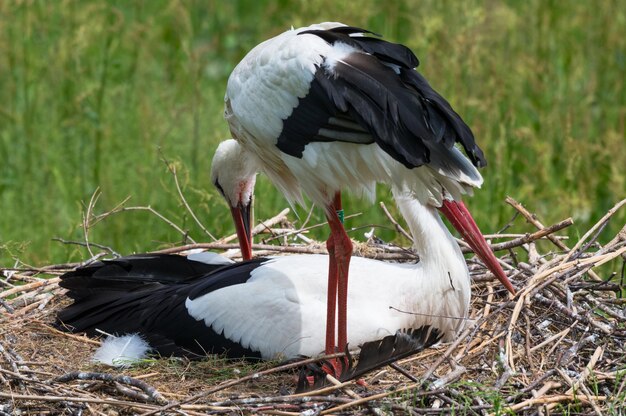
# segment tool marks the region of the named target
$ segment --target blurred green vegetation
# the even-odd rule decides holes
[[[568,232],[575,239],[626,194],[626,30],[626,8],[623,1],[584,2],[580,1],[375,1],[339,2],[327,0],[233,1],[229,2],[168,0],[121,1],[7,1],[0,2],[0,265],[11,266],[16,258],[33,265],[86,258],[85,248],[60,244],[50,239],[83,240],[81,222],[85,206],[97,188],[101,193],[96,210],[103,213],[130,196],[126,205],[150,206],[184,228],[197,241],[209,241],[182,206],[163,156],[175,164],[187,200],[209,230],[220,237],[234,231],[226,208],[210,185],[208,170],[214,148],[229,134],[222,116],[223,96],[228,75],[237,62],[256,44],[289,28],[331,19],[366,28],[411,47],[421,61],[420,70],[471,126],[490,163],[483,171],[485,184],[468,203],[484,232],[496,231],[508,222],[514,211],[502,202],[506,194],[515,197],[548,224],[573,215],[577,225]],[[154,215],[140,210],[111,216],[92,228],[89,240],[112,247],[122,253],[151,250],[181,241],[183,237]],[[258,219],[270,217],[287,205],[266,180],[260,180],[256,209]],[[350,226],[385,222],[379,207],[349,199],[346,213],[363,212]],[[608,237],[624,224],[626,216],[622,211],[604,232]],[[380,187],[379,198],[389,202],[389,191]],[[381,229],[382,238],[392,238],[396,234]],[[313,221],[323,219],[317,210]],[[521,222],[518,229],[531,230]]]

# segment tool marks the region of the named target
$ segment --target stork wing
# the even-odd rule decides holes
[[[260,259],[228,266],[208,264],[176,255],[143,254],[125,257],[111,261],[97,262],[68,273],[61,277],[60,285],[68,290],[68,294],[75,302],[58,312],[56,326],[72,332],[85,332],[91,336],[99,335],[98,330],[119,334],[140,333],[149,344],[151,348],[162,355],[183,355],[191,357],[201,357],[209,353],[226,353],[232,357],[244,357],[257,358],[261,355],[228,339],[221,333],[190,316],[185,304],[187,298],[199,296],[229,286],[245,283],[250,277],[250,272],[267,259]]]
[[[445,160],[456,142],[461,145],[475,166],[481,167],[486,164],[482,151],[476,144],[471,130],[445,99],[432,89],[424,77],[414,70],[419,61],[407,47],[376,38],[354,34],[368,32],[360,28],[340,27],[335,29],[306,31],[299,34],[315,34],[333,45],[347,44],[354,51],[336,59],[328,60],[318,67],[307,95],[299,99],[298,105],[284,123],[277,145],[284,152],[300,158],[307,143],[318,141],[340,141],[367,144],[375,142],[388,154],[408,168],[420,166],[431,162],[432,153]]]

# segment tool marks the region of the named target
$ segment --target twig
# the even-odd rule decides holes
[[[576,252],[590,235],[592,235],[596,230],[604,225],[622,206],[626,205],[626,199],[624,199],[619,202],[612,208],[593,226],[584,234],[576,244],[570,251],[563,259],[561,263],[566,263]]]
[[[173,176],[177,192],[180,199],[183,204],[188,212],[199,227],[204,232],[214,241],[218,240],[213,234],[209,232],[207,228],[201,223],[188,203],[183,193],[179,183],[176,168],[174,164],[168,161],[163,153],[161,148],[159,147],[158,151],[161,156],[162,161],[164,162],[168,170]]]
[[[58,278],[44,279],[31,283],[20,286],[17,286],[7,290],[0,292],[0,298],[5,298],[17,293],[24,292],[43,287],[45,287],[57,284],[61,279],[57,277]]]
[[[404,237],[408,239],[408,241],[413,242],[413,238],[393,217],[388,210],[384,202],[381,201],[380,204],[379,204],[385,214],[391,223],[393,224],[397,231],[401,233]]]
[[[266,250],[272,252],[290,253],[311,254],[327,254],[327,249],[321,245],[318,249],[314,246],[282,246],[263,244],[253,244],[252,247],[255,251],[262,250]],[[180,246],[154,251],[152,253],[168,254],[181,252],[193,249],[206,249],[211,250],[215,249],[220,250],[239,249],[239,244],[207,243],[197,243]],[[378,259],[393,260],[415,260],[415,254],[403,252],[390,253],[371,251],[365,251],[363,257]]]
[[[546,227],[536,218],[536,215],[532,214],[524,208],[522,204],[518,202],[509,196],[508,195],[504,201],[510,205],[523,215],[525,219],[539,229],[542,229]],[[559,248],[563,250],[568,250],[567,246],[559,240],[553,236],[547,235],[546,237]]]
[[[273,217],[267,220],[261,222],[254,227],[251,231],[252,237],[263,232],[267,229],[269,229],[277,224],[282,223],[287,221],[287,216],[290,211],[290,208],[284,208],[280,213]],[[233,234],[223,238],[216,241],[216,242],[221,243],[227,243],[236,239],[237,239],[237,234]]]
[[[150,400],[162,404],[168,402],[164,398],[155,388],[140,380],[127,376],[116,376],[104,373],[86,372],[80,372],[72,372],[55,378],[55,381],[60,382],[67,382],[75,380],[93,380],[104,381],[112,383],[117,383],[124,384],[135,387],[143,391]]]
[[[100,249],[105,250],[110,254],[116,257],[121,257],[121,255],[112,248],[104,245],[91,242],[87,242],[66,240],[58,237],[54,237],[51,241],[57,241],[63,244],[70,245],[74,245],[85,246],[89,248],[92,247],[96,247]]]
[[[573,224],[572,218],[568,218],[564,220],[535,232],[509,241],[490,245],[491,249],[494,251],[506,250],[524,245],[529,243],[549,236],[553,233],[563,229]]]
[[[195,241],[183,230],[172,221],[170,220],[150,206],[136,206],[126,207],[122,205],[127,202],[129,198],[127,198],[114,208],[102,214],[94,215],[90,216],[89,226],[92,227],[99,222],[110,216],[124,212],[131,211],[146,211],[154,215],[174,229],[180,234],[187,237],[190,242],[195,243]]]
[[[420,383],[413,383],[404,387],[382,393],[369,396],[368,397],[356,400],[322,411],[319,415],[334,414],[343,411],[349,408],[362,405],[366,403],[384,398],[392,395],[419,388]],[[443,388],[438,390],[430,390],[412,393],[414,397],[421,397],[435,395],[443,393]]]
[[[333,358],[342,357],[346,354],[340,353],[335,354],[326,355],[310,359],[303,360],[283,365],[266,370],[249,374],[249,375],[222,383],[217,386],[187,398],[180,402],[173,402],[155,411],[148,412],[141,415],[142,416],[148,416],[180,406],[181,404],[191,402],[210,395],[227,388],[270,374],[280,372],[312,363]]]
[[[540,229],[545,228],[541,222],[536,218],[536,215],[532,214],[524,208],[522,204],[518,202],[509,196],[506,196],[505,202],[512,206],[526,218],[526,220],[535,226]],[[551,235],[547,235],[546,237],[559,248],[563,250],[569,250],[568,246],[566,245],[555,237]],[[599,281],[603,280],[594,272],[590,270],[589,274],[594,280]]]
[[[41,323],[39,323],[42,328],[47,331],[65,337],[81,342],[97,346],[101,346],[101,342],[90,338],[84,335],[76,335],[66,332],[60,331],[48,325]]]
[[[89,239],[90,219],[92,215],[92,211],[96,204],[98,200],[100,195],[99,188],[96,188],[91,197],[87,205],[85,213],[83,215],[82,225],[85,243],[87,249],[91,256],[95,255],[91,250]]]
[[[513,412],[537,405],[538,404],[550,404],[554,405],[558,403],[563,402],[579,401],[584,403],[588,403],[587,395],[569,394],[562,394],[560,395],[546,396],[538,398],[533,398],[529,399],[517,404],[508,407],[503,410],[505,410]],[[607,400],[607,396],[595,396],[593,400],[599,401],[603,401]]]
[[[316,224],[310,226],[298,228],[293,230],[289,232],[286,232],[278,236],[272,237],[265,239],[266,243],[267,242],[274,240],[278,238],[285,237],[293,235],[298,235],[310,230],[321,227],[326,226],[328,222],[324,222]],[[359,216],[363,214],[359,212],[354,214],[347,215],[343,218],[345,220]],[[347,230],[345,231],[349,232],[352,230]],[[308,223],[308,217],[306,221]]]
[[[153,409],[157,406],[142,403],[122,401],[117,399],[103,398],[105,399],[86,397],[59,396],[47,395],[43,396],[35,395],[17,394],[0,392],[0,397],[10,399],[13,401],[22,400],[40,401],[49,402],[67,402],[86,403],[105,404],[143,409]]]

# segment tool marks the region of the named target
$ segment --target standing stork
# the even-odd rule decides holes
[[[347,188],[359,194],[373,196],[376,182],[388,183],[396,190],[407,190],[422,206],[437,208],[446,216],[510,291],[514,291],[460,198],[483,182],[476,168],[484,166],[486,161],[469,128],[443,97],[433,90],[423,76],[413,69],[420,63],[413,53],[405,46],[384,41],[369,31],[336,23],[322,23],[287,31],[258,45],[245,56],[229,77],[225,99],[225,116],[232,134],[258,166],[291,202],[301,202],[303,193],[324,210],[331,230],[327,243],[329,254],[326,336],[325,353],[334,353],[336,345],[343,350],[347,342],[347,286],[352,244],[342,225],[341,189]],[[458,143],[466,151],[469,161],[454,145]],[[335,323],[337,327],[337,342],[335,342]],[[426,255],[445,255],[433,252]]]

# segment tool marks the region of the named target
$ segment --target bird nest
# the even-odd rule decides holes
[[[0,295],[0,415],[19,414],[169,414],[260,413],[275,414],[406,413],[415,414],[449,412],[473,414],[529,413],[618,414],[626,397],[626,357],[623,345],[626,334],[625,300],[621,297],[626,259],[626,226],[605,245],[597,241],[601,230],[626,200],[618,204],[571,248],[555,233],[572,223],[570,219],[546,228],[518,202],[507,200],[526,220],[531,231],[492,245],[519,292],[511,297],[476,258],[467,259],[473,280],[471,318],[455,342],[438,345],[373,372],[361,380],[338,384],[305,394],[293,394],[298,363],[227,361],[214,355],[195,362],[177,358],[151,358],[125,370],[113,369],[91,362],[91,356],[101,341],[58,331],[51,326],[57,311],[69,303],[58,283],[59,275],[85,263],[44,266],[40,268],[4,269]],[[357,255],[393,261],[414,260],[411,250],[386,245],[371,235],[366,243],[355,243]],[[323,252],[323,245],[310,240],[307,246],[256,244],[256,252]],[[258,234],[269,230],[279,236],[303,233],[289,226],[285,211],[255,230]],[[215,243],[170,248],[166,252],[179,252],[190,248],[233,249],[227,237]],[[402,233],[400,225],[389,215],[389,221]]]

